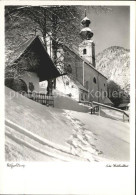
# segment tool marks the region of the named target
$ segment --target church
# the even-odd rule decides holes
[[[105,101],[107,94],[107,78],[100,72],[96,69],[95,62],[95,44],[92,39],[93,35],[93,33],[89,26],[91,22],[89,18],[85,15],[85,17],[81,22],[81,23],[83,27],[80,32],[80,35],[82,39],[82,41],[79,45],[79,51],[76,51],[76,50],[65,45],[62,45],[63,51],[63,58],[64,70],[66,70],[68,76],[72,82],[71,86],[68,87],[71,88],[71,97],[74,96],[74,91],[72,95],[72,92],[74,87],[73,83],[76,83],[75,84],[78,89],[78,94],[76,98],[76,100],[81,101],[94,101],[102,103],[106,103]],[[59,88],[59,83],[60,82],[56,83],[56,87],[63,92],[65,91],[61,88],[63,87]],[[56,79],[60,81],[60,78]],[[70,86],[70,81],[69,84]]]

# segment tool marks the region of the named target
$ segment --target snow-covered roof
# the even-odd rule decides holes
[[[88,27],[86,27],[82,29],[81,30],[80,32],[88,31],[91,32],[93,31]]]
[[[118,106],[119,108],[128,107],[130,106],[130,103],[123,103]]]
[[[84,17],[82,21],[87,20],[91,21],[90,20],[86,15],[85,18]]]
[[[15,48],[17,49],[13,51],[12,55],[8,58],[7,63],[7,65],[12,65],[13,64],[15,60],[19,59],[21,56],[31,44],[34,40],[36,37],[35,36],[31,38],[32,39],[27,40],[18,46],[18,48]]]
[[[17,62],[21,59],[26,55],[26,56],[29,55],[29,51],[30,53],[33,47],[34,50],[40,58],[39,64],[36,64],[37,68],[38,68],[37,72],[39,76],[41,82],[42,81],[47,80],[53,78],[55,78],[62,75],[60,73],[57,69],[47,52],[42,42],[38,36],[34,36],[34,37],[24,43],[12,54],[12,58],[8,61],[8,66],[6,66],[10,68],[15,67],[19,67],[21,70],[21,65]],[[28,63],[28,67],[24,67],[24,71],[28,71],[33,68],[32,67],[31,64]]]

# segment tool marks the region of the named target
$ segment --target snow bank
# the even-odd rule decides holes
[[[67,76],[64,76],[57,78],[56,83],[56,89],[66,95],[76,100],[77,101],[79,101],[79,89],[78,87],[72,79]]]

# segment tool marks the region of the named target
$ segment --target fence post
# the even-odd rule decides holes
[[[123,113],[123,123],[124,121],[124,111]]]
[[[99,106],[99,115],[100,117],[101,106]]]

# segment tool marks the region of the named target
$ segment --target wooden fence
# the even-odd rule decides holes
[[[53,106],[54,108],[54,96],[52,95],[48,95],[40,93],[31,92],[27,92],[26,94],[26,91],[23,95],[28,98],[41,104],[49,106]]]

